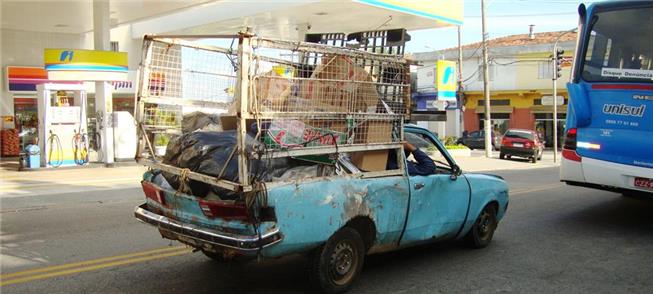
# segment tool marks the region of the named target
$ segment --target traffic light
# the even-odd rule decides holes
[[[556,71],[556,72],[553,79],[557,79],[561,77],[562,75],[561,70],[562,72],[562,66],[564,50],[560,49],[557,49],[555,59],[554,57],[555,61],[556,67],[555,65]]]

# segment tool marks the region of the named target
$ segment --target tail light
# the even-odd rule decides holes
[[[218,218],[236,220],[246,220],[249,216],[248,211],[244,203],[237,203],[230,201],[212,201],[200,200],[199,205],[204,215],[210,218]]]
[[[525,148],[531,148],[533,147],[533,143],[530,141],[528,141],[524,143]]]
[[[166,204],[165,197],[164,193],[163,192],[159,187],[152,183],[147,181],[143,181],[141,182],[144,193],[145,194],[147,198],[151,199],[161,204]]]
[[[510,141],[505,138],[503,138],[501,142],[501,145],[504,146],[511,146],[511,145]]]
[[[563,158],[574,161],[579,162],[583,159],[580,156],[576,151],[577,147],[577,128],[572,128],[567,131],[566,136],[564,142],[562,153]]]
[[[577,130],[576,128],[572,128],[567,131],[566,136],[564,142],[563,149],[574,150],[576,150],[577,146]]]

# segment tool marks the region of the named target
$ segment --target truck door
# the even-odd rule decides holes
[[[464,221],[468,207],[470,190],[467,181],[463,175],[452,178],[452,167],[454,162],[442,153],[443,148],[429,134],[406,131],[405,136],[406,140],[426,153],[436,161],[436,173],[428,176],[409,176],[411,199],[406,228],[401,243],[406,244],[437,239],[446,239],[453,238]],[[410,155],[408,161],[413,160]]]

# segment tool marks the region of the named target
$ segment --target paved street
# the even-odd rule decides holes
[[[500,224],[492,243],[487,249],[471,250],[454,243],[437,244],[369,257],[360,278],[350,293],[482,293],[504,292],[523,293],[533,292],[556,293],[650,293],[653,286],[653,222],[651,216],[653,201],[631,199],[612,193],[565,186],[557,181],[557,167],[495,171],[506,178],[511,187],[511,201],[507,216]],[[1,261],[3,293],[240,293],[301,293],[310,291],[304,272],[303,257],[299,256],[256,263],[226,265],[216,263],[175,243],[162,239],[154,229],[138,222],[132,216],[133,207],[143,201],[140,188],[119,183],[110,188],[60,193],[56,186],[50,185],[51,192],[2,198],[1,223]]]

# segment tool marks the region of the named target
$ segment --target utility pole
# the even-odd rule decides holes
[[[463,55],[461,41],[461,27],[460,24],[457,28],[458,38],[458,94],[456,116],[456,136],[461,136],[462,120],[461,115],[463,104],[463,78],[462,69]]]
[[[485,156],[488,158],[492,157],[492,142],[491,138],[492,132],[491,113],[490,104],[489,75],[488,60],[488,50],[486,26],[486,9],[485,0],[481,0],[482,18],[483,50],[483,83],[484,91],[485,113],[485,120],[484,124],[485,134]]]
[[[557,161],[557,156],[558,150],[557,143],[558,145],[557,130],[557,81],[560,76],[559,69],[560,71],[560,57],[558,55],[557,40],[553,47],[553,56],[552,60],[553,70],[552,74],[553,82],[553,89],[552,93],[553,97],[553,160],[555,164]]]

